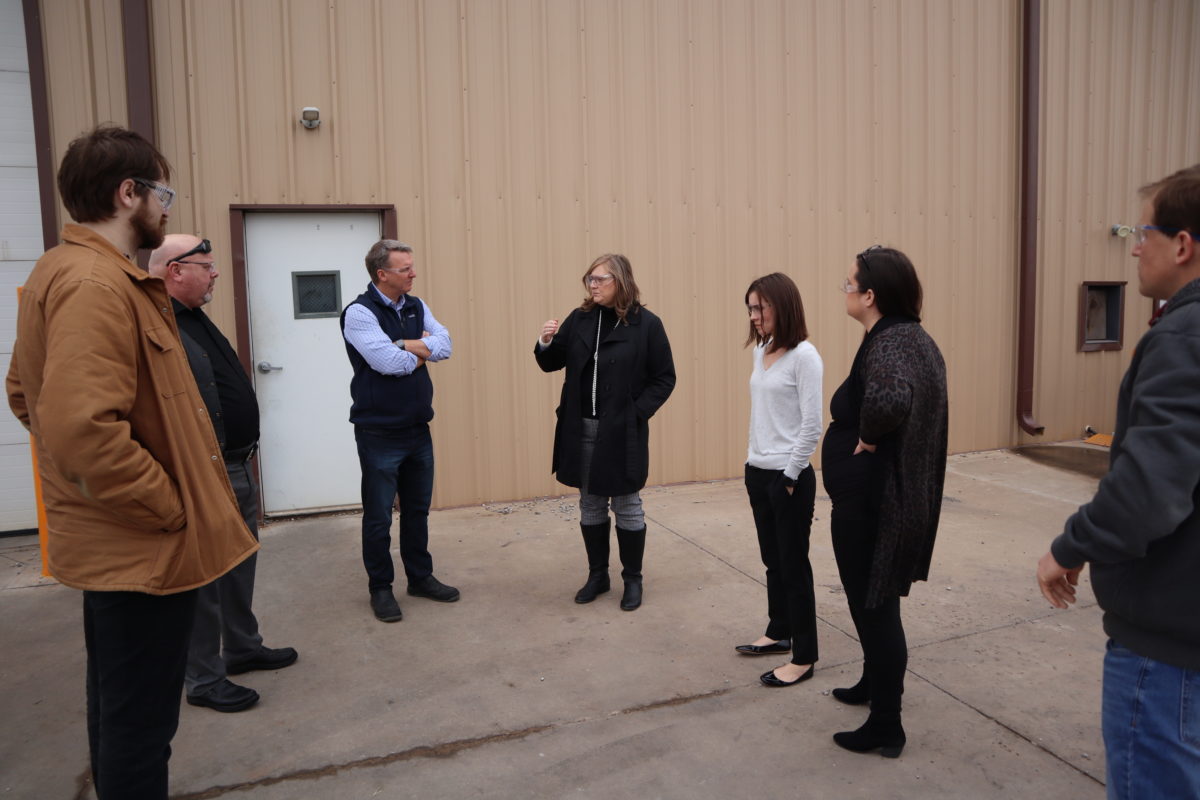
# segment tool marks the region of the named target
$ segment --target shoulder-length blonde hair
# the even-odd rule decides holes
[[[588,277],[598,266],[607,265],[616,283],[613,308],[621,321],[626,322],[628,314],[637,312],[641,305],[640,298],[640,291],[634,279],[631,264],[626,256],[619,254],[604,254],[594,260],[582,276],[582,282],[587,294],[580,308],[585,311],[591,310],[596,305],[591,297]]]

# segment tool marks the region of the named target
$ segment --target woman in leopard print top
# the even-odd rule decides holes
[[[927,578],[940,510],[946,462],[948,419],[945,365],[938,347],[920,325],[922,289],[911,261],[899,250],[875,246],[859,254],[843,285],[847,313],[867,330],[846,380],[834,393],[830,407],[832,419],[822,447],[822,469],[825,488],[832,501],[831,532],[840,575],[864,655],[863,676],[855,687],[833,690],[834,697],[849,704],[871,703],[868,721],[856,731],[834,734],[835,742],[847,749],[864,753],[881,747],[884,756],[897,757],[906,741],[899,714],[908,649],[900,616],[900,597],[908,594],[912,582]]]

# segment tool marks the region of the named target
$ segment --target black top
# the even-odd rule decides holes
[[[208,354],[220,403],[220,414],[224,427],[226,452],[248,447],[259,440],[259,408],[251,383],[229,342],[200,308],[190,309],[173,299],[176,321],[181,331],[189,336]]]
[[[592,397],[594,354],[588,360],[580,374],[580,382],[581,416],[587,418],[596,418],[593,408]],[[599,334],[599,344],[603,343],[618,325],[619,317],[614,309],[597,305],[593,307],[600,311]],[[595,349],[597,343],[596,330],[591,330],[590,339]],[[600,369],[596,377],[597,382],[603,379],[605,370]]]

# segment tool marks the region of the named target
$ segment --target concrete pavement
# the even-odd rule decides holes
[[[1101,660],[1105,638],[1085,575],[1080,604],[1068,612],[1053,611],[1035,589],[1034,565],[1068,514],[1092,495],[1096,479],[1002,451],[952,456],[931,581],[917,584],[902,606],[911,654],[904,701],[908,745],[898,761],[843,752],[829,736],[860,725],[866,711],[834,702],[829,690],[856,681],[862,661],[837,576],[828,529],[829,502],[819,490],[811,553],[816,581],[821,657],[814,679],[791,689],[766,689],[757,676],[785,659],[738,657],[732,646],[755,639],[765,625],[765,588],[748,504],[740,480],[647,489],[644,496],[648,519],[644,606],[634,613],[620,611],[614,541],[614,591],[585,606],[571,602],[587,571],[572,497],[435,511],[430,543],[439,577],[463,590],[461,602],[445,605],[396,593],[406,616],[396,625],[371,617],[359,552],[357,514],[276,522],[263,527],[255,607],[268,645],[298,647],[301,660],[289,669],[235,677],[263,694],[258,707],[231,715],[183,705],[171,766],[172,795],[182,798],[658,798],[992,798],[1026,796],[1103,798],[1104,761],[1099,726]],[[36,539],[0,539],[0,798],[89,798],[80,593],[40,578]]]

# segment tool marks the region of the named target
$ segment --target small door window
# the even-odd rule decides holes
[[[341,311],[340,282],[340,271],[314,271],[292,272],[294,319],[304,319],[338,317]]]

